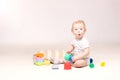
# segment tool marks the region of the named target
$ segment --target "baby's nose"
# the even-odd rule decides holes
[[[80,30],[77,31],[80,32]]]

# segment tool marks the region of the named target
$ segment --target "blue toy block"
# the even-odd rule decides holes
[[[90,58],[90,64],[93,63],[93,60],[94,59]]]

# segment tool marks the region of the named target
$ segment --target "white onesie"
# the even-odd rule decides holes
[[[81,38],[83,39],[79,40],[74,39],[71,43],[74,47],[74,50],[72,51],[73,55],[77,55],[83,53],[84,49],[89,47],[89,43],[86,38]]]

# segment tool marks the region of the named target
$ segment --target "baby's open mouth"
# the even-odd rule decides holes
[[[80,34],[77,35],[80,36]]]

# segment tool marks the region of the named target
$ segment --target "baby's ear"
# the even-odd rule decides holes
[[[86,28],[84,31],[85,34],[86,30]]]
[[[86,26],[84,29],[85,33],[86,31]]]

